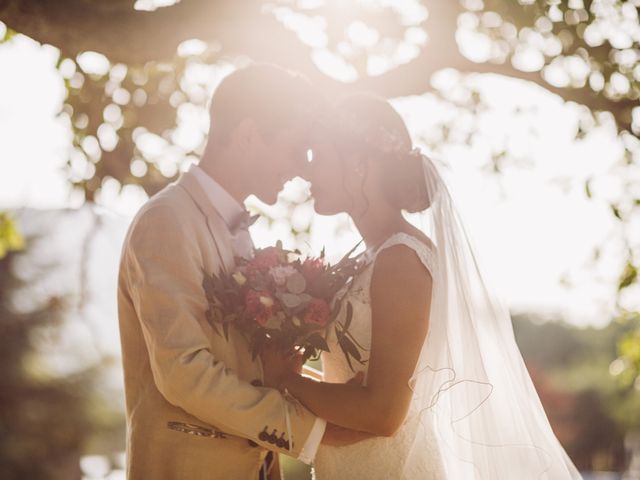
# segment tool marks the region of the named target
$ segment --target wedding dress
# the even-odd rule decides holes
[[[413,400],[406,422],[393,437],[377,437],[344,447],[332,447],[323,445],[319,448],[314,465],[314,479],[321,480],[348,479],[352,480],[393,479],[445,479],[437,444],[433,432],[429,414],[425,412],[421,416],[419,405]],[[370,287],[375,258],[380,251],[391,246],[401,244],[413,250],[430,272],[435,268],[434,252],[426,244],[412,236],[401,232],[392,236],[374,252],[366,252],[364,261],[368,264],[355,280],[353,287],[347,294],[344,300],[351,302],[353,309],[353,317],[350,329],[351,333],[362,348],[360,352],[364,360],[368,358],[371,345],[371,310]],[[334,331],[328,337],[330,352],[323,354],[322,358],[325,381],[333,383],[347,383],[359,370],[365,373],[365,383],[368,363],[363,365],[352,361],[355,371],[351,369],[339,345]],[[420,448],[421,453],[419,461],[409,467],[406,462],[411,448]],[[416,438],[420,438],[420,445],[414,445]]]
[[[356,279],[348,298],[354,307],[350,331],[362,348],[363,357],[367,359],[372,336],[370,285],[376,255],[384,248],[400,243],[414,250],[432,276],[432,291],[429,330],[409,383],[413,394],[407,418],[395,436],[384,438],[374,438],[346,447],[335,448],[322,446],[316,455],[315,472],[316,480],[352,479],[534,480],[576,480],[582,478],[553,432],[515,340],[509,310],[486,283],[478,260],[447,187],[435,164],[417,148],[408,154],[421,158],[430,205],[421,215],[419,228],[433,241],[432,248],[404,232],[393,235],[371,255],[369,264]],[[334,331],[329,332],[330,353],[322,356],[327,382],[348,382],[354,375],[336,341]],[[355,369],[364,371],[366,380],[366,365],[353,364]]]

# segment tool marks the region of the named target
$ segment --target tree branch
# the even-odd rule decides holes
[[[455,41],[456,21],[463,9],[457,1],[434,0],[426,2],[430,16],[428,24],[429,44],[414,60],[378,76],[363,76],[355,82],[346,85],[323,74],[311,60],[311,49],[299,40],[296,33],[287,29],[269,13],[260,8],[261,3],[230,0],[184,0],[173,6],[158,9],[152,12],[134,10],[132,0],[55,0],[0,0],[0,18],[12,29],[43,43],[49,43],[59,48],[64,56],[73,57],[84,51],[102,52],[113,62],[137,64],[153,60],[169,60],[174,57],[178,45],[184,40],[198,38],[209,43],[220,43],[225,55],[247,55],[254,60],[273,62],[306,74],[323,89],[332,92],[338,89],[373,91],[388,98],[423,93],[430,89],[429,80],[433,73],[444,68],[454,68],[463,72],[494,73],[531,81],[567,100],[583,104],[594,110],[612,111],[623,128],[629,129],[631,122],[630,109],[636,104],[631,100],[611,100],[586,88],[556,88],[546,82],[539,72],[532,73],[522,72],[507,64],[475,64],[461,55]]]

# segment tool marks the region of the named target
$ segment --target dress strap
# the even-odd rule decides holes
[[[389,237],[374,253],[373,260],[383,250],[392,246],[399,245],[404,245],[413,250],[417,255],[427,270],[433,275],[437,264],[436,259],[436,250],[435,246],[427,244],[414,236],[404,232],[397,232]]]

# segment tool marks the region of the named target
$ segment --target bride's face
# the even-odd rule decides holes
[[[373,184],[370,172],[366,172],[367,168],[363,159],[354,154],[350,156],[340,151],[332,142],[322,138],[315,138],[312,142],[312,155],[309,172],[309,180],[311,184],[311,192],[314,199],[314,208],[317,213],[323,215],[333,215],[343,212],[357,214],[376,192],[372,191]]]

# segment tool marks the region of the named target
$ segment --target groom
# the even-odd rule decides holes
[[[229,330],[229,340],[215,333],[206,320],[207,303],[201,284],[204,273],[217,273],[222,267],[233,268],[234,256],[251,255],[252,244],[247,229],[251,221],[242,203],[252,193],[268,204],[274,203],[284,181],[303,173],[307,159],[310,110],[319,96],[304,78],[275,66],[255,64],[232,73],[222,81],[212,98],[210,135],[202,161],[148,201],[132,221],[122,251],[118,290],[119,318],[124,368],[127,420],[127,479],[136,480],[264,479],[269,468],[273,479],[279,477],[274,452],[287,454],[310,464],[324,435],[326,423],[296,402],[271,389],[261,387],[263,378],[261,360],[253,361],[246,341],[237,331]]]

